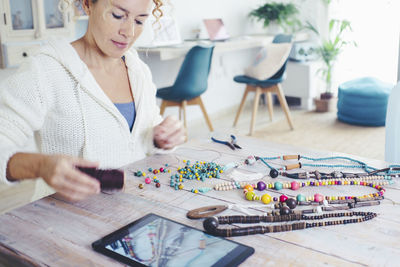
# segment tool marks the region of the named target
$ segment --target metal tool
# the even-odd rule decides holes
[[[231,139],[231,141],[224,141],[216,139],[213,137],[211,137],[211,140],[214,142],[223,144],[229,146],[232,150],[239,149],[243,149],[237,144],[237,140],[235,136],[234,135],[230,135]]]

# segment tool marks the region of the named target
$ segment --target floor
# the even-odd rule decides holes
[[[343,123],[337,120],[336,112],[319,113],[312,111],[307,111],[300,109],[295,106],[290,107],[295,129],[290,131],[287,121],[279,105],[274,106],[274,118],[272,123],[269,118],[267,106],[260,104],[258,114],[254,137],[274,142],[310,148],[320,150],[326,150],[362,156],[375,159],[384,160],[385,132],[385,127],[368,127],[356,126]],[[231,133],[239,136],[248,135],[252,109],[251,102],[247,102],[243,113],[239,119],[237,127],[232,126],[236,112],[236,108],[214,116],[210,115],[215,131],[211,134],[202,118],[192,122],[188,122],[188,138],[201,138],[214,136],[216,138],[227,139]]]

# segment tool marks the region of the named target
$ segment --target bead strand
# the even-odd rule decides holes
[[[280,215],[252,216],[228,216],[210,217],[204,220],[203,225],[206,232],[212,235],[227,237],[269,233],[299,230],[308,228],[330,226],[335,225],[355,223],[359,223],[367,221],[377,217],[377,214],[372,212],[366,212],[346,211],[348,212],[328,213],[321,215],[313,215],[311,216],[298,214]],[[297,223],[287,224],[271,225],[267,226],[263,225],[258,226],[230,228],[218,229],[220,224],[234,224],[241,223],[239,224],[253,223],[251,224],[259,223],[292,222],[294,221],[298,221]],[[349,219],[331,220],[326,219],[341,218],[343,217],[350,217]],[[326,221],[312,222],[308,223],[309,220],[313,221],[316,220],[324,220]],[[357,218],[350,218],[352,217],[359,217]]]
[[[320,182],[309,181],[301,183],[295,181],[282,183],[282,182],[267,183],[266,185],[263,181],[258,182],[257,185],[251,185],[249,184],[244,187],[245,198],[250,201],[257,201],[261,200],[264,204],[268,204],[272,201],[276,202],[278,198],[272,198],[270,195],[266,194],[260,197],[255,194],[254,189],[261,191],[266,189],[270,189],[278,191],[282,189],[290,189],[295,191],[302,187],[320,186],[347,185],[357,185],[375,188],[379,192],[358,196],[324,196],[317,193],[310,196],[306,196],[302,194],[298,194],[296,197],[297,203],[305,205],[309,202],[315,202],[319,203],[325,200],[329,203],[336,201],[345,201],[349,202],[349,200],[372,200],[381,199],[386,191],[382,186],[393,182],[391,181],[384,181],[372,182],[353,180],[345,178],[343,179],[332,179]],[[284,202],[287,198],[283,193],[280,197],[280,202]]]

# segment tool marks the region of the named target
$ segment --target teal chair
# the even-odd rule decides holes
[[[207,90],[208,82],[208,77],[210,70],[214,46],[193,46],[186,55],[174,84],[170,87],[162,88],[157,91],[157,97],[162,99],[160,111],[161,115],[163,115],[166,107],[175,106],[179,106],[179,117],[181,120],[181,114],[183,110],[184,125],[186,129],[187,126],[186,117],[186,106],[191,105],[199,105],[205,118],[207,124],[210,130],[213,131],[213,127],[210,120],[200,96]]]
[[[260,80],[243,75],[235,76],[234,79],[235,82],[246,84],[246,89],[243,96],[237,113],[234,122],[233,126],[236,126],[240,115],[243,109],[246,98],[249,92],[255,92],[255,97],[253,106],[253,110],[250,127],[250,131],[249,135],[252,135],[254,131],[256,118],[258,109],[259,100],[262,95],[266,94],[269,112],[271,121],[273,116],[273,108],[272,93],[276,94],[279,100],[281,106],[286,116],[290,129],[294,129],[292,120],[285,96],[281,87],[281,84],[285,77],[286,66],[288,58],[287,58],[283,66],[270,78],[266,80]],[[291,35],[278,34],[274,38],[272,42],[275,43],[290,43],[292,39]]]

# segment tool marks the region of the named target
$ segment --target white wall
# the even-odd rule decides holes
[[[172,6],[172,12],[168,9],[166,14],[171,14],[176,18],[183,39],[189,39],[194,38],[194,30],[198,28],[203,18],[222,18],[229,34],[234,37],[236,36],[252,34],[266,34],[267,30],[262,28],[261,23],[249,19],[248,15],[250,11],[265,3],[265,0],[248,0],[244,1],[222,0],[204,0],[200,1],[188,0],[171,0]],[[209,114],[216,115],[220,111],[226,110],[233,107],[238,107],[243,94],[245,85],[235,83],[232,77],[243,73],[243,69],[251,63],[258,49],[252,49],[220,54],[214,54],[209,80],[208,90],[202,96],[203,101]],[[148,64],[153,73],[153,79],[158,88],[172,85],[178,72],[183,59],[160,62],[158,58],[150,56],[141,55],[143,60]],[[303,21],[308,20],[318,27],[326,17],[326,11],[321,1],[311,0],[297,0],[292,2],[296,3],[301,11],[300,17]],[[203,120],[202,115],[198,107],[189,107],[188,120]],[[175,108],[166,109],[166,115],[172,114],[177,115],[179,110]],[[213,122],[216,129],[217,127],[217,122]]]
[[[261,23],[252,21],[248,17],[249,12],[264,3],[264,0],[247,0],[243,1],[233,0],[171,0],[172,8],[171,13],[177,20],[183,39],[194,38],[193,30],[198,28],[203,18],[222,18],[230,35],[235,36],[250,34],[264,34],[268,31],[262,28]],[[235,75],[242,74],[244,68],[250,64],[258,49],[251,49],[214,55],[209,81],[209,88],[203,96],[203,100],[209,113],[214,115],[220,111],[225,110],[231,107],[237,107],[241,99],[245,87],[232,81]],[[181,59],[160,62],[156,57],[142,55],[143,60],[149,65],[153,73],[154,81],[158,88],[171,85],[174,81],[177,74],[183,58]],[[300,17],[304,20],[309,20],[315,25],[320,25],[326,16],[321,1],[311,0],[296,0],[295,2],[301,11]],[[189,107],[188,120],[202,119],[202,115],[199,109],[195,107]],[[81,22],[77,26],[76,32],[79,36],[84,32],[86,25]],[[0,79],[8,76],[14,71],[4,70],[0,70]],[[166,113],[169,114],[177,114],[177,109],[169,108]],[[290,2],[289,0],[285,0],[284,2]]]
[[[335,75],[336,79],[335,84],[339,84],[346,81],[357,78],[367,76],[371,76],[388,83],[395,84],[397,80],[399,57],[399,43],[400,21],[399,13],[400,9],[400,0],[359,0],[343,1],[332,1],[330,13],[333,18],[340,19],[345,19],[350,21],[353,31],[346,34],[344,38],[349,41],[356,41],[357,47],[351,46],[347,47],[340,56],[335,68]],[[357,10],[362,10],[362,12],[354,12]]]

